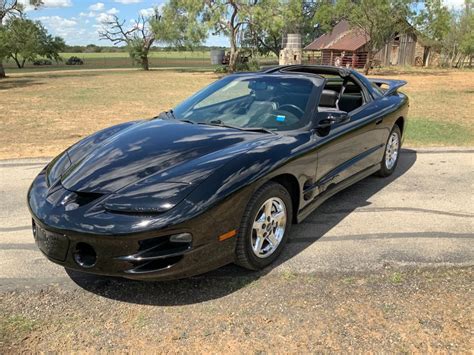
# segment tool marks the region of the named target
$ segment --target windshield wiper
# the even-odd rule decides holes
[[[195,124],[195,122],[187,119],[176,119],[179,121],[188,123],[193,124]]]
[[[246,131],[261,132],[268,133],[276,135],[277,134],[276,132],[266,128],[262,127],[244,127],[240,128],[244,131]]]
[[[220,120],[213,120],[209,122],[199,122],[198,124],[208,125],[215,126],[226,127],[235,129],[243,131],[263,132],[265,133],[276,134],[276,133],[268,129],[261,127],[242,127],[226,124],[224,123]]]

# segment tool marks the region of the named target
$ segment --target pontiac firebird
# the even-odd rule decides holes
[[[396,168],[407,123],[408,97],[396,90],[406,82],[397,80],[370,80],[354,70],[325,66],[281,66],[254,73],[239,73],[226,76],[195,94],[171,110],[151,119],[124,123],[99,131],[73,145],[48,164],[33,181],[27,199],[32,216],[33,234],[38,247],[48,259],[67,268],[96,274],[155,280],[189,277],[233,262],[251,270],[261,269],[269,265],[281,254],[293,223],[299,223],[327,199],[342,189],[372,174],[388,177]]]

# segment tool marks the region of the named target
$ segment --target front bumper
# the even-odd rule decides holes
[[[48,195],[44,183],[44,174],[40,174],[35,180],[28,194],[28,203],[33,220],[33,232],[37,246],[48,259],[67,268],[89,273],[137,279],[164,280],[189,277],[209,271],[234,261],[236,236],[219,242],[219,236],[231,230],[237,230],[247,200],[248,192],[244,191],[235,194],[220,203],[188,220],[181,218],[180,223],[163,225],[155,222],[165,220],[169,222],[168,217],[161,215],[155,219],[151,217],[123,215],[123,214],[81,212],[82,207],[68,212],[62,205],[48,202],[52,194]],[[192,242],[177,243],[170,242],[170,236],[185,233],[192,234]],[[134,226],[138,225],[145,220],[154,228],[137,230]],[[108,225],[112,226],[108,233],[103,233],[104,228]],[[98,232],[91,231],[91,226],[98,226]],[[124,233],[128,223],[130,227],[129,233]],[[184,211],[172,212],[183,216]]]
[[[192,243],[185,243],[181,246],[167,242],[170,235],[175,235],[188,229],[175,229],[166,231],[142,233],[143,234],[116,237],[112,236],[100,236],[69,231],[57,230],[45,225],[37,220],[33,219],[33,227],[36,244],[45,256],[50,260],[67,268],[94,274],[123,277],[133,279],[142,279],[163,280],[190,277],[217,268],[233,261],[235,245],[235,237],[219,242],[216,235],[215,242],[202,244],[198,241],[203,237],[194,234]],[[91,250],[95,259],[90,258],[88,263],[81,263],[81,260],[87,260],[88,255],[92,257]],[[200,245],[194,247],[193,243],[196,239]],[[40,240],[39,234],[45,234]],[[45,245],[44,239],[48,240]]]

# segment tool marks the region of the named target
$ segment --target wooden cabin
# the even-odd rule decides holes
[[[310,63],[317,64],[343,66],[358,68],[364,67],[367,59],[367,48],[370,38],[359,30],[350,27],[348,21],[341,21],[329,32],[315,39],[314,41],[304,48],[304,60]],[[405,33],[394,33],[393,39],[380,51],[374,55],[373,65],[381,65],[385,66],[396,65],[423,65],[424,47],[418,42],[416,34],[414,30],[410,30]]]

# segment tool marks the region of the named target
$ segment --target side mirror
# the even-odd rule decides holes
[[[325,115],[319,120],[319,121],[316,127],[318,129],[323,129],[328,128],[334,125],[346,123],[350,121],[350,117],[348,113],[343,111],[335,111],[333,112],[327,112],[321,113]]]

